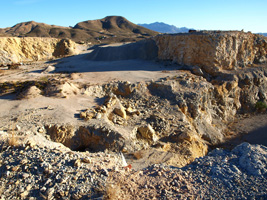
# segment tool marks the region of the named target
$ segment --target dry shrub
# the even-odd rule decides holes
[[[120,191],[121,189],[119,185],[117,184],[113,184],[109,183],[106,188],[104,198],[104,200],[115,200],[119,199],[120,195]]]
[[[4,74],[6,72],[4,70],[0,69],[0,74]]]
[[[15,147],[16,147],[20,144],[19,143],[18,137],[16,137],[13,131],[11,135],[11,136],[8,140],[8,146]]]

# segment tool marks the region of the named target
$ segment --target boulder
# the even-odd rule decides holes
[[[158,136],[157,136],[155,131],[150,124],[144,126],[138,127],[138,130],[137,130],[139,134],[138,135],[137,137],[149,141],[149,143],[154,143],[158,140]]]

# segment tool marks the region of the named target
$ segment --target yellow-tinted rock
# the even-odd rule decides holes
[[[66,39],[45,38],[37,37],[27,37],[23,38],[13,37],[0,37],[0,65],[10,64],[35,61],[52,59],[53,58],[76,54],[75,53],[76,49],[76,44],[70,40]]]
[[[148,140],[150,142],[155,142],[159,139],[158,138],[155,132],[155,131],[152,127],[151,125],[146,125],[148,126],[142,126],[138,128],[138,132],[141,134],[141,138],[144,139]]]
[[[262,63],[266,61],[267,47],[267,41],[265,37],[254,34],[235,31],[205,31],[188,34],[162,35],[155,37],[158,47],[158,58],[164,60],[171,60],[179,64],[191,66],[198,66],[208,73],[212,75],[221,70],[222,69],[232,69],[249,65],[255,62]]]

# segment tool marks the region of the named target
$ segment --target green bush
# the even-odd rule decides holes
[[[255,106],[256,110],[260,110],[267,109],[267,107],[266,103],[262,101],[258,101]]]

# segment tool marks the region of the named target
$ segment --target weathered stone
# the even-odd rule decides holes
[[[138,130],[138,131],[141,135],[141,139],[142,138],[154,143],[155,142],[159,139],[158,138],[155,131],[151,126],[152,125],[147,124],[149,125],[139,127]]]
[[[109,96],[105,101],[105,104],[107,108],[109,108],[115,105],[117,101],[117,97],[114,95]]]
[[[127,115],[124,107],[120,104],[115,108],[114,108],[113,112],[118,115],[124,119],[128,118],[127,117]]]
[[[77,159],[74,163],[74,166],[79,168],[80,167],[82,163],[81,164],[81,159]]]

